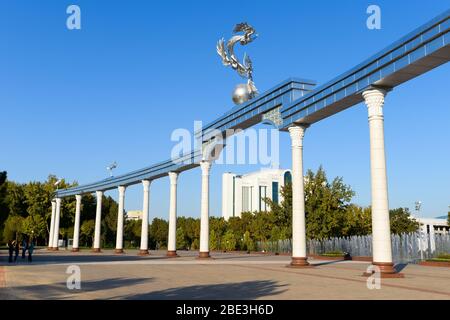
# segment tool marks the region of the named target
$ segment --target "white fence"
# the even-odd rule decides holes
[[[441,253],[450,253],[450,235],[414,233],[409,234],[395,235],[391,236],[393,259],[395,263],[406,263],[435,257]],[[344,238],[333,238],[321,241],[317,240],[308,240],[307,247],[308,254],[320,254],[331,251],[341,251],[350,253],[351,256],[372,256],[372,235],[366,236],[356,236]],[[260,251],[267,251],[283,253],[291,252],[291,240],[281,240],[277,242],[257,242],[257,249]]]

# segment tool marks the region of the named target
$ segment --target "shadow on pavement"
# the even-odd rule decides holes
[[[21,259],[21,257],[18,258],[17,263],[8,263],[8,256],[2,256],[0,262],[0,266],[29,265],[61,264],[64,263],[84,263],[107,262],[140,261],[144,260],[167,259],[167,257],[163,256],[159,256],[151,255],[147,256],[129,255],[117,255],[104,253],[96,254],[85,254],[81,253],[69,254],[52,254],[40,253],[33,256],[33,263],[28,263],[27,259]]]
[[[282,290],[286,285],[281,285],[274,281],[270,280],[263,280],[259,281],[250,281],[238,283],[230,283],[207,285],[199,285],[169,289],[139,294],[125,296],[115,297],[115,299],[137,300],[163,300],[170,299],[168,300],[185,299],[189,300],[202,299],[254,299],[262,297],[277,295],[286,291],[286,289]]]
[[[14,287],[13,290],[8,290],[5,297],[2,299],[10,299],[14,300],[19,299],[44,299],[48,300],[61,299],[69,299],[81,295],[94,292],[100,290],[109,290],[121,287],[126,287],[138,284],[148,283],[154,280],[151,278],[113,278],[109,279],[105,279],[96,281],[81,281],[81,289],[77,290],[78,289],[70,290],[68,289],[66,283],[59,283],[40,285],[35,285]]]
[[[408,263],[399,263],[395,265],[394,268],[396,271],[397,272],[401,272],[407,265],[408,267]]]

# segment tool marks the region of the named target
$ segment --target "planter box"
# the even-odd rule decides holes
[[[353,259],[351,260],[356,261],[360,261],[371,262],[373,261],[373,257],[369,256],[355,256],[351,258]]]
[[[328,260],[337,261],[352,260],[352,258],[350,255],[344,256],[334,256],[316,255],[308,255],[308,257],[310,257],[314,259],[321,260]]]
[[[450,267],[450,262],[442,261],[423,261],[419,262],[419,265],[426,266],[443,267]]]

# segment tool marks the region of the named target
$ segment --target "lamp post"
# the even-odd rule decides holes
[[[61,179],[57,178],[57,180],[54,184],[55,187],[56,185],[56,191],[60,190],[59,189],[59,184],[63,181]]]
[[[422,228],[419,220],[419,242],[420,256],[422,261],[424,259],[423,254],[423,250],[422,233]],[[415,204],[416,216],[418,220],[420,217],[420,211],[422,203],[421,201],[416,201]]]
[[[110,176],[111,178],[113,177],[112,170],[116,168],[117,168],[117,164],[115,160],[111,165],[107,166],[106,169],[110,172]]]

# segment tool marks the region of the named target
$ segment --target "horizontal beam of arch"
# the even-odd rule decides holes
[[[448,10],[420,27],[353,68],[289,104],[285,104],[281,109],[281,115],[283,119],[282,129],[285,130],[294,123],[314,123],[363,101],[362,92],[374,86],[390,89],[426,72],[450,60],[450,10]]]

